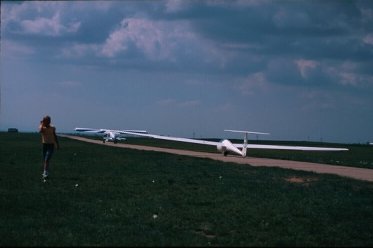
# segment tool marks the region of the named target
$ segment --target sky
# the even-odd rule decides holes
[[[50,115],[58,132],[73,132],[75,127],[118,129],[144,129],[151,133],[195,138],[222,137],[241,138],[236,134],[227,134],[223,129],[232,129],[269,132],[269,136],[251,137],[255,139],[322,141],[344,143],[358,143],[373,142],[373,1],[324,0],[320,1],[263,0],[201,1],[194,0],[152,1],[1,1],[1,38],[0,131],[14,126],[21,131],[36,131],[43,116]]]

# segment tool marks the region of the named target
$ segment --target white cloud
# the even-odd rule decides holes
[[[121,21],[120,27],[113,31],[106,40],[100,50],[100,55],[111,58],[124,54],[131,49],[131,52],[138,52],[142,54],[148,59],[157,61],[166,60],[173,62],[178,60],[185,61],[193,60],[199,63],[224,65],[227,56],[211,42],[197,35],[190,26],[190,23],[186,21],[175,21],[171,22],[163,21],[156,21],[140,18],[126,18]]]
[[[242,94],[247,95],[252,95],[258,90],[262,90],[266,89],[269,82],[268,81],[264,73],[262,72],[257,72],[246,77],[243,83],[240,84],[238,88]]]
[[[136,18],[127,18],[122,20],[120,27],[110,34],[102,48],[101,52],[103,56],[110,57],[114,57],[121,53],[126,51],[130,45],[134,45],[138,49],[150,59],[158,60],[170,57],[171,54],[177,46],[179,41],[180,41],[184,38],[188,39],[188,33],[180,26],[173,25],[169,23],[167,24],[163,22],[156,22],[144,19]]]
[[[188,108],[192,107],[196,107],[200,105],[200,101],[198,100],[190,100],[188,101],[184,101],[179,103],[179,106],[182,107]]]
[[[66,47],[62,49],[62,57],[69,58],[80,58],[88,54],[94,53],[98,53],[99,49],[100,49],[98,45],[92,44],[73,44],[73,45]]]
[[[63,88],[70,89],[80,87],[82,85],[81,82],[73,80],[67,80],[65,81],[61,81],[57,82],[57,85],[61,86]]]
[[[78,31],[80,26],[80,22],[73,22],[66,25],[62,24],[59,12],[56,12],[52,18],[50,18],[40,17],[33,20],[25,20],[21,21],[21,27],[23,28],[23,32],[33,34],[39,34],[49,36],[60,36],[66,33],[74,33]]]
[[[162,106],[162,107],[169,106],[173,106],[175,104],[176,100],[174,99],[164,99],[157,101],[157,103],[155,104]]]
[[[363,41],[365,44],[372,45],[373,45],[373,33],[369,33],[371,34],[367,34],[363,39]]]
[[[78,43],[65,47],[62,51],[62,56],[69,58],[73,57],[77,58],[92,54],[103,57],[110,58],[115,58],[119,56],[126,56],[128,52],[144,55],[147,59],[159,61],[160,60],[166,60],[173,61],[181,54],[191,55],[188,52],[193,51],[192,47],[199,49],[197,39],[194,34],[190,32],[186,23],[179,22],[175,23],[171,23],[160,21],[155,21],[139,18],[124,18],[121,22],[118,28],[111,32],[105,41],[100,44],[84,44]]]
[[[364,23],[371,24],[371,23],[373,19],[373,9],[369,8],[368,8],[365,6],[358,6],[359,9],[361,13],[362,18],[362,22]]]
[[[337,75],[339,76],[339,83],[343,85],[352,86],[362,88],[367,88],[372,87],[373,77],[368,75],[356,73],[357,72],[341,72]]]
[[[35,50],[31,47],[14,41],[10,42],[10,41],[3,39],[1,42],[1,50],[2,56],[6,57],[7,58],[18,58],[35,54]]]
[[[214,111],[220,113],[226,113],[231,112],[235,110],[236,110],[236,106],[229,102],[225,102],[218,106],[217,107]]]
[[[308,24],[309,22],[309,18],[306,13],[299,12],[297,13],[290,13],[287,9],[281,8],[274,14],[274,15],[272,19],[275,25],[279,27],[299,26],[304,26]]]
[[[165,2],[166,12],[171,13],[177,12],[186,8],[189,3],[188,1],[182,0],[169,0]]]
[[[360,87],[364,88],[365,87],[371,87],[372,81],[373,81],[373,77],[369,75],[363,74],[357,72],[359,65],[356,63],[347,61],[347,62],[342,63],[334,66],[330,66],[325,68],[325,72],[329,75],[334,79],[336,83],[346,86]]]
[[[317,110],[322,110],[333,109],[337,107],[338,106],[336,98],[337,100],[338,98],[334,95],[336,94],[331,94],[328,92],[326,92],[318,90],[306,90],[308,91],[303,91],[299,93],[298,98],[304,103],[301,107],[302,111]]]
[[[200,105],[200,101],[198,100],[192,100],[180,101],[175,99],[167,98],[169,99],[164,99],[157,101],[157,105],[161,106],[162,107],[168,107],[185,108],[191,108],[196,107]]]
[[[316,68],[319,64],[318,62],[312,60],[298,59],[300,60],[295,60],[295,64],[296,64],[303,78],[307,78],[310,71]]]
[[[225,7],[227,6],[230,8],[240,9],[246,7],[253,7],[267,4],[271,2],[270,0],[236,0],[222,1],[210,0],[206,0],[208,1],[204,1],[209,5],[214,6],[221,6]]]

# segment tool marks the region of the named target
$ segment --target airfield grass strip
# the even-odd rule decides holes
[[[63,138],[60,139],[61,149],[55,153],[51,163],[50,179],[44,184],[41,179],[41,149],[39,134],[14,134],[0,133],[0,246],[210,246],[371,246],[373,242],[373,183],[365,182],[336,176],[273,168],[261,168],[168,154],[94,145]]]
[[[331,152],[319,151],[306,151],[284,150],[258,149],[248,149],[247,156],[253,157],[278,159],[317,163],[335,165],[349,166],[362,168],[373,169],[373,146],[366,144],[341,144],[322,142],[298,141],[269,141],[259,140],[255,141],[251,140],[250,144],[277,145],[300,146],[333,147],[346,148],[350,151],[335,151]],[[149,138],[128,137],[125,143],[128,144],[141,145],[166,148],[177,149],[215,153],[217,152],[216,147],[204,145],[162,140]],[[101,136],[93,135],[78,135],[79,136],[86,137],[88,136],[93,139],[103,140]],[[235,139],[231,142],[239,144],[243,143],[243,141],[239,139]],[[207,139],[205,140],[218,141],[220,139]]]
[[[292,141],[249,141],[253,144],[276,145],[301,146],[332,147],[348,148],[350,151],[337,151],[333,152],[317,151],[305,151],[283,150],[259,149],[248,149],[247,155],[251,157],[268,158],[299,161],[326,164],[358,167],[363,168],[373,169],[373,146],[365,144],[340,144],[320,142]],[[192,150],[195,151],[209,152],[216,153],[217,151],[216,147],[196,144],[191,144],[180,142],[157,140],[159,139],[143,138],[130,138],[127,139],[126,143],[131,144],[145,145],[168,148]],[[236,139],[238,140],[230,140],[234,143],[243,144],[242,140]],[[216,139],[210,139],[208,140],[220,141]]]

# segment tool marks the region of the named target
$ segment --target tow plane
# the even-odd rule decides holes
[[[115,144],[119,141],[127,139],[121,135],[126,135],[127,133],[136,134],[147,134],[147,131],[143,130],[120,130],[102,129],[84,128],[80,128],[78,127],[74,129],[76,130],[74,131],[81,132],[92,134],[98,134],[98,135],[102,134],[103,142],[104,143],[110,141],[111,141]]]
[[[265,135],[269,135],[269,133],[256,132],[235,130],[224,130],[224,131],[244,134],[243,144],[233,144],[230,140],[226,139],[222,140],[219,142],[203,140],[196,139],[175,137],[135,132],[131,132],[127,131],[123,133],[131,135],[144,137],[148,137],[157,139],[175,141],[191,143],[207,145],[216,146],[217,150],[225,156],[232,154],[241,155],[242,157],[246,157],[248,149],[266,149],[287,150],[310,151],[348,151],[347,148],[319,147],[292,146],[278,145],[268,145],[252,144],[248,144],[248,134]]]

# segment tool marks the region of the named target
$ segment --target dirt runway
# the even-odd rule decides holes
[[[273,167],[277,167],[289,169],[306,171],[318,173],[335,174],[335,175],[373,182],[373,169],[369,169],[352,167],[313,163],[284,160],[248,157],[228,156],[224,157],[221,153],[212,153],[200,152],[185,150],[162,148],[156,147],[135,145],[119,143],[115,144],[108,142],[104,143],[100,140],[95,140],[77,136],[67,135],[59,135],[59,136],[77,140],[102,145],[118,147],[132,149],[150,151],[154,151],[194,157],[205,158],[226,162],[229,162],[241,164],[246,164],[252,166]]]

